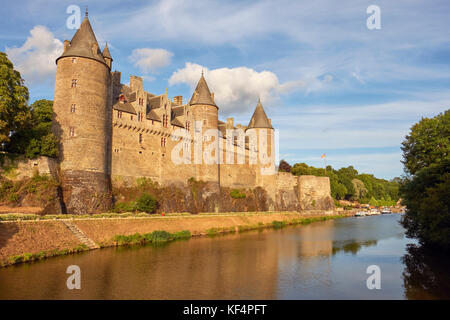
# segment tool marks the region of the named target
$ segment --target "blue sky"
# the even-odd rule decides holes
[[[0,50],[6,52],[22,75],[30,91],[32,101],[43,98],[53,99],[55,68],[54,60],[61,53],[63,40],[71,39],[75,31],[67,27],[67,8],[72,5],[80,6],[82,18],[87,4],[89,9],[89,17],[101,47],[107,42],[114,60],[112,68],[122,72],[122,82],[127,84],[130,74],[143,76],[145,89],[158,95],[167,88],[169,96],[183,95],[185,100],[189,98],[202,70],[220,108],[219,114],[222,119],[232,116],[240,123],[247,124],[259,97],[280,134],[280,157],[291,163],[302,162],[323,167],[322,153],[326,154],[327,164],[337,168],[353,164],[358,171],[389,179],[402,174],[400,145],[412,124],[424,117],[431,117],[450,107],[450,2],[446,0],[388,0],[247,1],[117,1],[32,1],[2,2],[3,15],[0,21]],[[370,15],[366,11],[370,5],[380,6],[381,29],[369,30],[365,22]]]

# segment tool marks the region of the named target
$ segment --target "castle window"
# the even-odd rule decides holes
[[[203,120],[203,125],[206,126],[207,124],[207,120]]]
[[[74,104],[72,104],[71,107],[70,111],[71,109],[71,113],[75,113],[76,107],[76,105]]]
[[[139,105],[141,105],[142,107],[144,100],[143,98],[139,98]]]
[[[168,117],[167,115],[163,115],[163,124],[162,122],[163,126],[163,127],[167,128],[168,122]]]
[[[166,138],[162,137],[161,140],[161,146],[164,147],[166,146]]]
[[[130,119],[133,120],[133,115],[132,116],[131,114]]]
[[[76,63],[76,58],[72,58],[72,63]]]
[[[77,86],[77,79],[72,79],[72,83],[71,87],[74,88],[78,87]]]
[[[69,133],[70,137],[74,137],[74,127],[70,127]]]
[[[143,121],[143,112],[138,112],[138,121]]]
[[[142,143],[143,141],[143,137],[141,132],[139,135],[139,143]]]
[[[122,111],[119,111],[119,109],[117,114],[118,118],[122,118]]]
[[[114,150],[115,153],[118,153],[119,151],[118,147],[117,149],[116,147]]]
[[[152,125],[154,125],[154,120],[151,120]]]
[[[189,133],[190,129],[190,123],[188,122],[186,122],[186,129]]]
[[[125,97],[122,93],[119,97],[119,101],[122,103],[126,102],[125,101]]]

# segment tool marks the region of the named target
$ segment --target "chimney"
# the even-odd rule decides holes
[[[114,84],[116,85],[120,85],[121,77],[121,72],[117,71],[114,71],[112,75],[113,81]]]
[[[234,118],[227,118],[227,123],[226,127],[230,129],[234,128]]]
[[[211,93],[211,97],[213,102],[215,103],[214,97],[214,93]]]
[[[180,96],[175,96],[173,99],[174,103],[177,105],[182,105],[182,98],[184,97]]]
[[[64,43],[64,53],[70,46],[70,41],[69,40],[65,40]]]
[[[143,90],[143,79],[140,77],[131,75],[130,78],[130,87],[132,91],[139,91]]]
[[[272,127],[271,120],[269,117],[268,120],[270,127]]]

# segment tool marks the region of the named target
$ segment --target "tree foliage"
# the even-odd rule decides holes
[[[450,249],[450,160],[444,160],[438,164],[434,164],[429,167],[421,169],[412,179],[408,180],[402,185],[401,190],[403,198],[403,202],[407,207],[407,212],[401,221],[407,231],[406,233],[408,237],[418,238],[421,243],[429,245],[443,246]]]
[[[326,176],[330,177],[330,182],[331,194],[334,199],[341,200],[356,200],[367,203],[373,198],[373,202],[377,205],[392,205],[398,200],[399,196],[398,190],[400,184],[396,181],[388,181],[383,179],[379,179],[370,174],[359,174],[357,170],[352,166],[336,170],[329,166],[325,168],[316,168],[303,163],[297,163],[292,166],[291,173],[298,176],[303,175]]]
[[[18,71],[14,70],[12,62],[10,61],[5,53],[0,52],[0,148],[4,147],[4,144],[10,141],[10,133],[21,129],[30,120],[30,112],[28,104],[29,94],[28,90],[24,85],[24,81]]]
[[[58,155],[58,141],[51,131],[52,117],[52,110],[53,102],[49,100],[37,100],[31,106],[30,119],[23,127],[23,128],[13,133],[9,142],[6,146],[7,151],[13,153],[24,154],[29,158],[34,158],[40,155],[55,157]]]
[[[404,180],[401,190],[403,202],[407,207],[407,211],[401,222],[406,229],[407,236],[417,238],[423,244],[450,249],[450,156],[450,109],[430,119],[424,118],[413,126],[402,144],[405,171],[411,175]]]
[[[412,126],[410,132],[405,138],[402,144],[403,158],[403,162],[406,172],[413,175],[422,169],[450,158],[450,109],[432,118],[423,118],[417,123]]]
[[[278,170],[281,172],[290,172],[291,170],[291,165],[287,162],[285,160],[281,160],[279,164],[279,166]]]

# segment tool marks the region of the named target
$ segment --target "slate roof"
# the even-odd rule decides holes
[[[60,57],[56,61],[63,57],[82,57],[96,60],[105,64],[106,66],[106,63],[101,52],[97,41],[91,25],[87,16],[86,16],[82,22],[79,28],[70,42],[70,45]],[[97,47],[97,49],[94,53],[93,48],[94,43]]]
[[[258,99],[258,103],[251,119],[248,126],[248,129],[255,128],[271,128],[272,130],[272,127],[261,103]]]
[[[203,74],[202,75],[199,81],[190,101],[190,105],[194,105],[199,104],[217,106],[211,96],[211,94]]]

